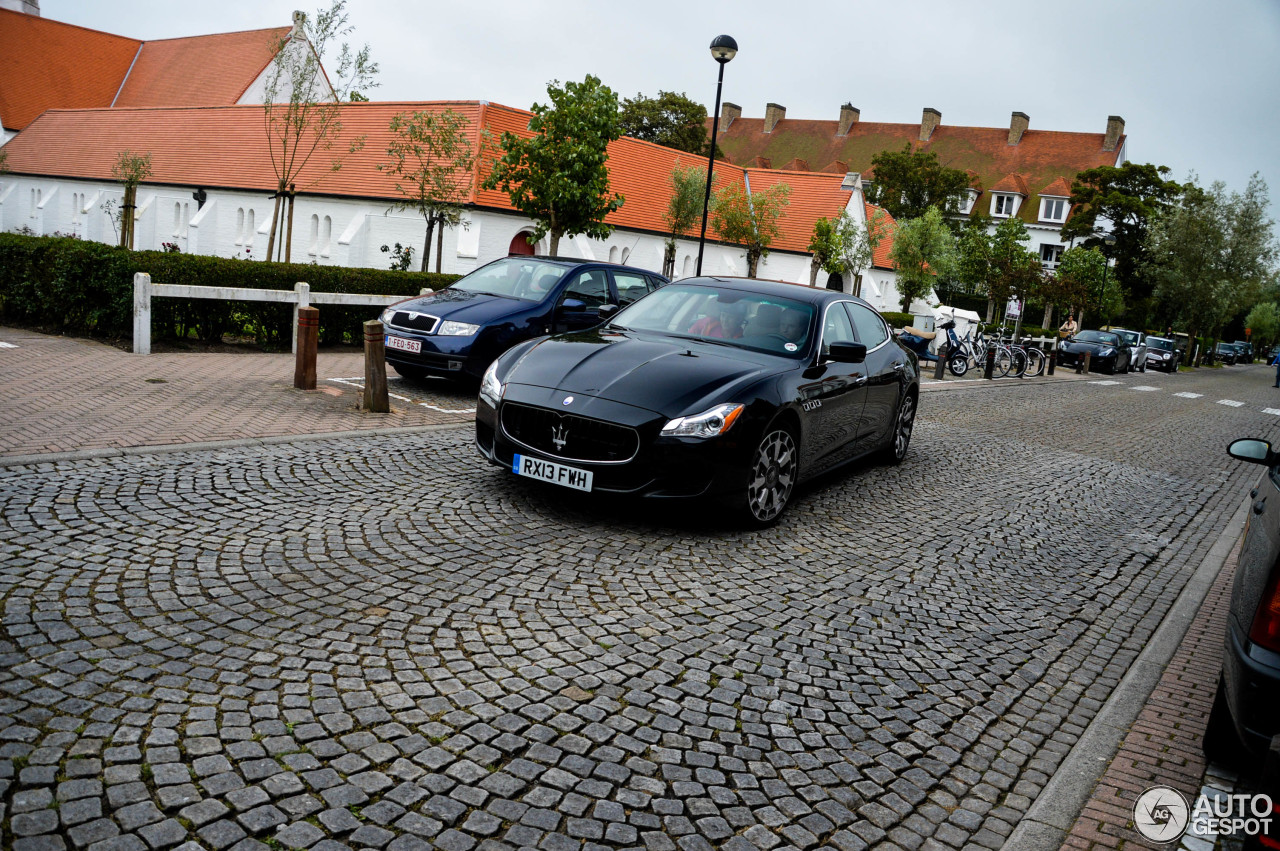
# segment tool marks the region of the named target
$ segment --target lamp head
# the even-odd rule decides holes
[[[738,46],[735,40],[731,36],[725,35],[719,35],[712,42],[710,46],[711,53],[714,59],[720,64],[724,64],[732,60],[738,51]]]

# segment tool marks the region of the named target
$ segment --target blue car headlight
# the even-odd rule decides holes
[[[441,322],[435,333],[441,336],[468,336],[475,335],[481,327],[478,325],[446,320]]]
[[[727,432],[744,410],[744,406],[740,404],[722,404],[700,414],[672,419],[661,429],[661,436],[676,437],[710,438]]]
[[[1100,350],[1098,354],[1101,357],[1109,357],[1117,353],[1114,348],[1105,348]]]

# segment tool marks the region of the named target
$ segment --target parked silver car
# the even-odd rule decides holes
[[[1148,347],[1146,343],[1146,335],[1140,332],[1114,328],[1110,330],[1119,336],[1131,349],[1132,356],[1128,368],[1130,372],[1137,371],[1145,373],[1148,359]]]

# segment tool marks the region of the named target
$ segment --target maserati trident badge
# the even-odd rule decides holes
[[[552,441],[555,446],[557,451],[562,451],[567,441],[567,427],[563,424],[559,426],[553,426],[552,433]]]

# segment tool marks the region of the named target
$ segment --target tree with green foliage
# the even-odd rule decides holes
[[[898,221],[922,218],[930,207],[934,207],[947,216],[955,215],[970,186],[970,178],[967,172],[942,165],[936,153],[914,147],[908,142],[901,151],[882,151],[871,158],[875,174],[867,187],[867,200],[883,208]]]
[[[1280,340],[1280,307],[1273,300],[1255,305],[1248,314],[1245,320],[1245,326],[1250,332],[1250,340],[1258,351],[1269,346]]]
[[[1155,295],[1188,330],[1192,338],[1215,335],[1231,316],[1238,315],[1273,275],[1277,253],[1273,233],[1274,222],[1268,217],[1269,195],[1265,181],[1255,173],[1244,193],[1229,193],[1220,181],[1205,189],[1193,178],[1185,187],[1178,204],[1155,221],[1148,231],[1145,248],[1149,260],[1144,271],[1155,283]]]
[[[862,271],[872,263],[875,249],[888,230],[888,217],[882,210],[874,209],[872,219],[866,222],[857,221],[844,210],[840,211],[839,215],[834,222],[825,218],[820,218],[815,222],[808,250],[812,252],[810,286],[815,286],[818,269],[831,274],[851,275],[853,279],[853,291],[856,295],[860,289]]]
[[[148,152],[144,154],[137,154],[127,150],[119,153],[112,167],[112,176],[124,185],[124,197],[118,212],[120,222],[119,237],[119,246],[130,249],[134,248],[136,199],[137,186],[152,175],[152,154]]]
[[[660,91],[656,98],[649,98],[639,93],[633,98],[623,100],[620,107],[619,124],[623,135],[704,156],[708,150],[707,112],[704,106],[688,98],[685,94]]]
[[[1182,191],[1182,185],[1167,179],[1169,168],[1152,164],[1137,164],[1126,161],[1120,166],[1104,166],[1077,173],[1070,200],[1073,212],[1061,230],[1062,237],[1075,243],[1078,239],[1086,247],[1098,247],[1114,264],[1112,271],[1132,302],[1146,303],[1152,292],[1154,282],[1144,276],[1146,235],[1152,222],[1175,202]],[[1101,237],[1107,229],[1116,239],[1110,247]]]
[[[405,199],[395,208],[417,210],[426,220],[426,233],[422,254],[421,271],[428,271],[433,231],[438,226],[436,273],[441,271],[443,230],[446,226],[455,227],[461,222],[462,207],[471,190],[475,160],[474,148],[468,134],[469,120],[463,114],[447,109],[440,113],[425,112],[399,113],[392,118],[389,127],[393,137],[386,150],[389,160],[375,167],[394,176],[396,189]]]
[[[791,187],[783,183],[776,184],[763,191],[754,192],[748,195],[743,183],[732,181],[714,193],[710,212],[712,223],[722,242],[746,247],[747,277],[756,277],[760,259],[768,256],[769,248],[781,232],[779,222],[788,206]]]
[[[279,233],[284,262],[290,262],[294,195],[298,176],[317,153],[331,151],[342,132],[342,101],[364,98],[357,91],[377,86],[378,65],[370,60],[368,44],[353,53],[347,43],[341,43],[336,63],[326,71],[322,61],[338,39],[352,31],[344,0],[334,0],[328,10],[319,10],[315,16],[302,16],[301,32],[293,32],[272,43],[273,57],[266,74],[263,106],[269,153],[277,184],[268,241],[267,259],[278,259],[276,238]],[[352,153],[363,146],[363,136],[349,141],[346,153]],[[340,156],[330,160],[330,171],[339,171],[343,162]]]
[[[897,271],[897,287],[903,312],[909,311],[911,302],[928,295],[936,278],[954,275],[956,263],[955,239],[938,207],[930,207],[922,217],[897,222],[891,258]]]
[[[557,257],[560,238],[582,234],[594,239],[606,239],[614,228],[603,220],[625,203],[622,195],[610,193],[607,145],[620,137],[617,95],[593,75],[587,75],[582,83],[567,82],[562,89],[556,80],[547,85],[551,105],[533,104],[529,126],[535,135],[527,140],[507,130],[500,139],[503,156],[495,162],[483,186],[506,192],[515,208],[533,220],[535,227],[528,240],[533,243],[550,233],[550,254]]]
[[[671,173],[672,193],[663,216],[669,235],[664,244],[663,274],[669,278],[673,277],[678,246],[678,238],[689,233],[700,220],[705,193],[706,179],[705,171],[699,166],[685,167],[677,164]]]
[[[1074,246],[1062,254],[1054,274],[1045,277],[1041,294],[1046,302],[1046,317],[1042,327],[1050,327],[1050,309],[1054,306],[1064,306],[1076,313],[1078,320],[1082,320],[1085,310],[1092,307],[1101,293],[1106,270],[1106,259],[1099,249]]]
[[[957,242],[957,253],[956,274],[959,280],[975,293],[988,296],[988,305],[985,321],[991,323],[994,315],[994,298],[991,294],[992,260],[992,234],[989,228],[990,217],[976,211],[965,224],[960,233]]]
[[[988,283],[989,298],[996,304],[1005,304],[1011,299],[1017,298],[1024,303],[1038,292],[1043,276],[1043,269],[1038,257],[1024,246],[1031,237],[1023,221],[1015,216],[1000,221],[996,228],[991,240],[991,273]]]

